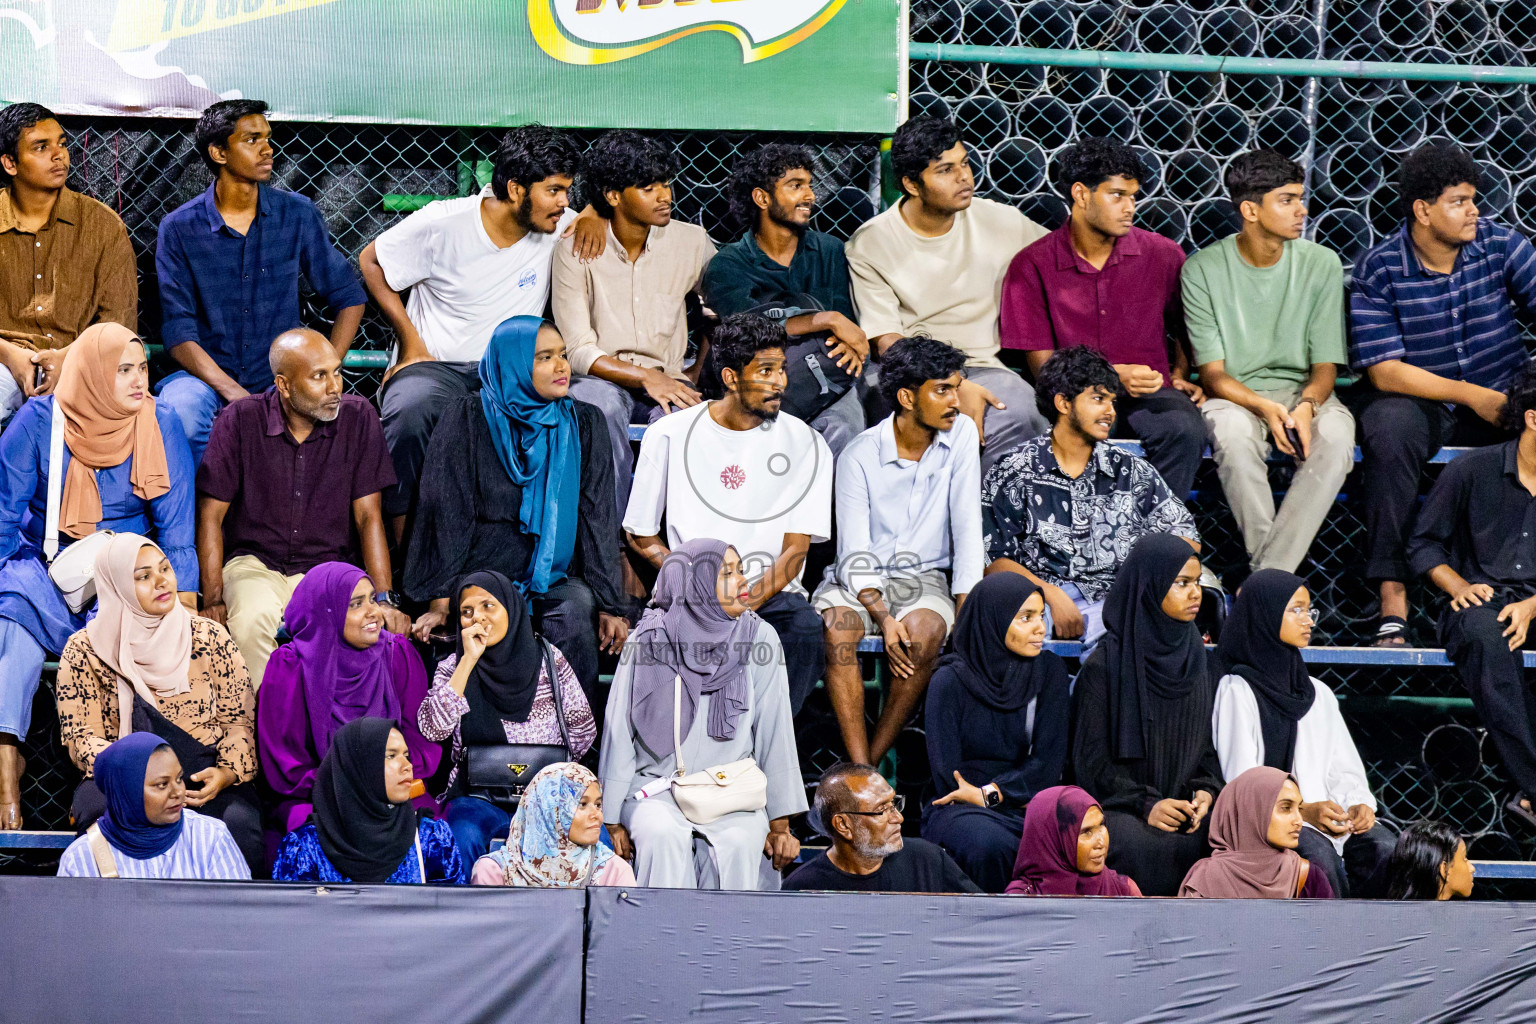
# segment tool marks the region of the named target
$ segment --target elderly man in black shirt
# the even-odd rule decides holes
[[[1509,386],[1504,426],[1520,432],[1518,439],[1463,455],[1445,468],[1420,512],[1408,553],[1412,569],[1427,576],[1452,599],[1440,618],[1440,636],[1449,658],[1455,663],[1509,773],[1524,794],[1509,803],[1509,810],[1536,828],[1530,800],[1536,799],[1536,700],[1526,682],[1522,654],[1536,610],[1536,423],[1536,369],[1527,367]]]
[[[806,862],[783,882],[784,890],[935,893],[976,893],[981,891],[942,848],[920,839],[902,837],[902,800],[874,767],[844,762],[830,768],[819,781],[812,813],[816,827],[831,839],[831,848]]]

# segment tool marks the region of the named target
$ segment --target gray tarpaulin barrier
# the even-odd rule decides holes
[[[255,884],[0,877],[0,1023],[13,1024],[112,1022],[131,1024],[209,1024],[232,1021],[289,1024],[576,1024],[581,1020],[584,894],[578,891],[446,888],[410,886],[325,887]]]
[[[593,888],[588,899],[587,1021],[608,1024],[689,1022],[693,1024],[872,1024],[876,1022],[1070,1022],[1074,1024],[1361,1024],[1513,1024],[1536,1021],[1536,906],[1492,903],[1281,902],[717,893]]]

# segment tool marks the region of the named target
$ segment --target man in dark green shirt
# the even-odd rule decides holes
[[[704,273],[704,291],[707,304],[720,318],[770,304],[814,310],[786,320],[786,332],[793,338],[824,332],[829,334],[829,351],[834,361],[852,357],[856,374],[869,354],[868,340],[856,322],[843,243],[830,235],[808,229],[817,200],[812,181],[814,162],[811,152],[799,146],[768,144],[745,156],[733,170],[729,188],[732,219],[749,227],[741,239],[720,249]],[[826,440],[834,457],[865,427],[857,391],[851,391],[810,423]]]

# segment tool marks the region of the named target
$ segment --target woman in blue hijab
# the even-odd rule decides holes
[[[222,820],[185,808],[186,789],[181,766],[172,748],[153,732],[132,732],[107,746],[95,757],[94,778],[105,799],[106,812],[64,852],[58,872],[59,876],[132,878],[249,880],[251,870]]]
[[[454,581],[471,570],[493,570],[509,578],[528,601],[536,630],[563,652],[589,696],[597,680],[599,648],[618,652],[628,632],[620,563],[622,539],[615,502],[599,498],[614,494],[611,448],[601,411],[569,396],[572,373],[560,332],[539,318],[519,315],[499,324],[478,367],[483,389],[449,407],[435,427],[424,471],[403,582],[410,598],[432,602],[430,612],[416,622],[417,638],[454,632],[459,623],[449,607]]]

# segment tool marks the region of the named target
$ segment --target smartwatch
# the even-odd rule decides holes
[[[374,602],[394,608],[399,610],[399,597],[398,593],[392,590],[385,590],[383,591],[376,591],[374,595]]]
[[[999,788],[994,784],[990,783],[982,787],[982,791],[988,808],[994,808],[1000,805],[1002,801],[1002,795]]]

